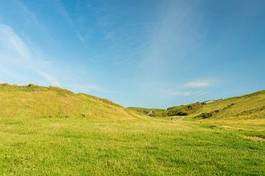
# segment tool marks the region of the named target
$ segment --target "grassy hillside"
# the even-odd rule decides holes
[[[224,175],[265,175],[265,118],[259,118],[238,120],[234,118],[210,118],[206,120],[195,120],[189,121],[181,119],[168,120],[136,115],[120,106],[106,100],[83,94],[75,94],[69,91],[52,87],[48,88],[35,86],[19,86],[1,85],[0,90],[0,175],[11,175],[24,176],[39,175],[82,176],[86,175],[107,176],[141,175],[146,176],[173,175],[201,176]],[[196,110],[196,114],[226,107],[233,102],[241,105],[245,103],[236,98],[210,103],[200,108],[200,112]],[[247,110],[260,106],[259,103],[263,103],[263,92],[241,98],[251,99],[253,106],[246,107]],[[227,113],[237,111],[233,106]],[[253,101],[253,96],[261,97],[258,100]]]
[[[148,108],[137,107],[130,107],[126,109],[136,112],[140,114],[146,115],[152,117],[158,117],[167,116],[166,111],[165,109]]]
[[[229,118],[246,119],[265,118],[265,91],[260,91],[251,94],[239,97],[235,97],[231,98],[199,103],[199,102],[191,104],[172,107],[165,109],[159,109],[137,108],[128,108],[142,114],[154,117],[159,117],[180,116],[190,118],[198,119],[219,118]]]
[[[46,118],[68,118],[72,117],[95,118],[105,118],[110,119],[123,120],[134,119],[133,113],[129,112],[121,106],[107,100],[84,94],[75,94],[70,91],[54,87],[42,87],[34,85],[20,86],[16,86],[12,85],[2,84],[0,87],[0,117],[23,117]]]
[[[228,98],[228,99],[214,101],[203,106],[199,113],[195,114],[194,115],[195,119],[197,117],[205,117],[202,115],[205,115],[214,118],[225,118],[246,119],[265,118],[265,91],[261,91],[257,92],[239,97]]]

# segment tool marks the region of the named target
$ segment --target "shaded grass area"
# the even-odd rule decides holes
[[[243,121],[238,122],[232,121],[191,121],[177,120],[173,121],[159,120],[139,119],[130,122],[94,119],[74,118],[63,119],[55,118],[50,119],[44,118],[6,118],[0,117],[0,173],[3,175],[204,175],[265,175],[265,143],[262,141],[251,140],[245,136],[265,136],[265,120]]]

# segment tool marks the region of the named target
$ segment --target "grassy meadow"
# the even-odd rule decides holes
[[[242,118],[237,119],[236,112],[238,107],[236,105],[224,110],[216,117],[206,119],[194,118],[198,115],[192,115],[186,118],[172,117],[151,117],[126,109],[107,100],[82,94],[78,94],[55,88],[46,88],[35,86],[25,86],[21,87],[6,85],[1,85],[0,90],[0,175],[74,175],[153,175],[200,175],[204,176],[223,175],[265,175],[265,119],[259,107],[253,105],[246,106],[243,111]],[[199,114],[205,112],[212,112],[216,106],[209,104],[203,108]],[[256,102],[265,105],[263,99],[264,94],[258,94],[257,102],[252,99],[247,101]],[[229,102],[219,102],[219,109],[224,109]],[[259,109],[255,116],[251,116],[251,106],[253,111]],[[233,116],[222,118],[226,112]],[[241,99],[231,99],[241,104]]]

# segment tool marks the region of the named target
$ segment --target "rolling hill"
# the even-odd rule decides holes
[[[4,84],[0,84],[0,117],[23,117],[46,118],[68,118],[72,117],[95,118],[103,118],[121,120],[126,120],[133,119],[137,116],[132,113],[133,112],[128,112],[125,108],[108,100],[85,94],[76,94],[68,90],[63,89],[54,87],[43,87],[30,84],[26,86],[19,86]]]
[[[54,175],[67,176],[71,175],[80,176],[88,175],[103,176],[109,176],[140,175],[145,176],[176,175],[192,176],[233,175],[265,175],[265,133],[264,102],[264,92],[259,92],[249,95],[222,100],[179,106],[166,109],[125,108],[108,100],[84,94],[76,94],[70,91],[54,87],[42,87],[33,85],[21,86],[2,84],[0,88],[0,175],[23,175],[27,176],[36,175],[41,176]],[[214,114],[206,118],[208,112]],[[187,118],[172,118],[181,116]],[[163,118],[153,118],[158,116]]]
[[[20,86],[5,84],[0,84],[0,116],[5,117],[35,116],[35,118],[42,117],[53,118],[51,117],[62,118],[76,117],[91,118],[103,118],[121,120],[135,119],[140,115],[144,115],[154,117],[185,117],[188,119],[228,118],[248,119],[259,118],[265,118],[265,91],[260,91],[250,94],[242,96],[203,102],[198,102],[191,104],[176,106],[165,109],[146,108],[134,107],[125,108],[108,100],[81,93],[76,94],[68,90],[55,87],[43,87],[30,84],[26,86]]]
[[[204,102],[199,102],[191,104],[171,107],[166,109],[153,109],[133,107],[127,109],[130,109],[141,114],[153,117],[185,117],[188,119],[194,119],[223,118],[227,118],[246,119],[265,118],[265,91],[259,91],[254,93],[238,97],[234,97],[225,99],[216,100]]]

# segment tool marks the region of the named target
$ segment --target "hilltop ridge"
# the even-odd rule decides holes
[[[19,86],[5,84],[0,86],[0,174],[5,175],[112,175],[118,176],[131,175],[201,175],[210,176],[218,174],[223,175],[264,175],[265,128],[264,107],[265,93],[262,92],[244,96],[210,102],[203,102],[162,109],[142,109],[145,113],[136,111],[137,109],[127,109],[108,100],[81,93],[76,93],[56,87],[45,87],[33,85]],[[159,114],[167,115],[160,118]]]
[[[56,87],[47,87],[39,86],[31,84],[25,86],[21,86],[6,84],[0,84],[0,117],[17,117],[21,116],[28,117],[42,117],[51,118],[55,117],[64,118],[74,117],[95,118],[121,119],[134,119],[135,117],[133,113],[127,110],[121,106],[109,100],[82,93],[74,93],[68,90]]]
[[[241,96],[203,102],[198,102],[190,104],[170,107],[165,109],[144,108],[136,107],[132,107],[126,108],[107,99],[101,98],[83,93],[76,93],[62,88],[54,87],[46,87],[30,84],[23,86],[4,84],[0,84],[0,116],[5,117],[24,117],[67,118],[71,117],[96,118],[103,118],[119,120],[123,120],[134,119],[140,117],[179,117],[187,119],[196,119],[233,118],[242,119],[265,118],[265,90],[259,91]]]
[[[137,107],[129,107],[129,109],[141,114],[153,117],[182,117],[191,119],[198,119],[221,118],[239,118],[237,119],[246,118],[265,118],[265,90],[261,90],[256,92],[245,95],[234,97],[224,99],[214,100],[202,102],[198,102],[190,104],[170,107],[165,109],[157,109]]]

